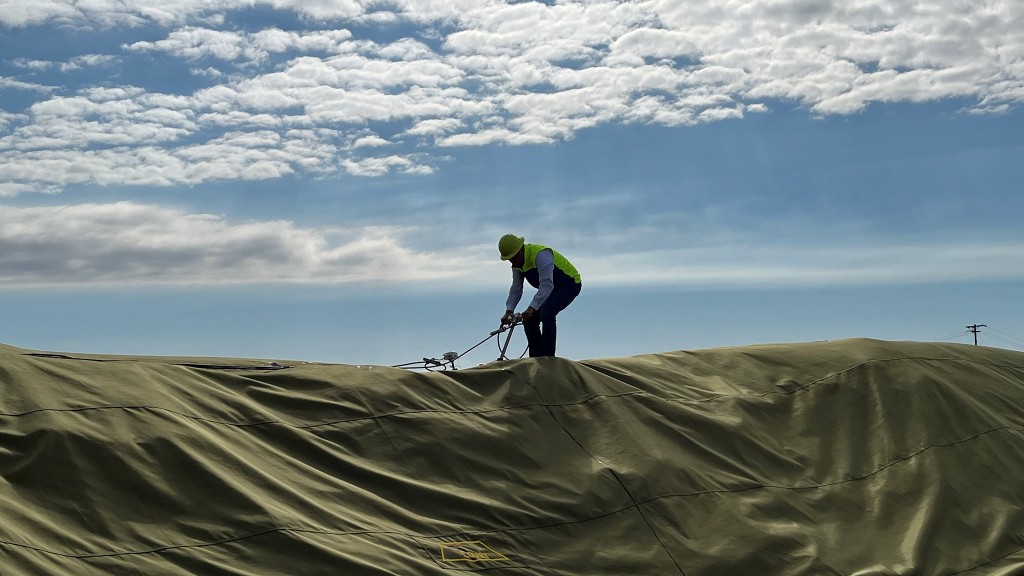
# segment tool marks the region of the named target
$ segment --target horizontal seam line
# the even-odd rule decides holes
[[[309,429],[353,422],[373,420],[406,415],[424,414],[483,415],[492,413],[530,408],[576,406],[589,403],[595,400],[611,399],[629,396],[646,395],[642,392],[633,391],[617,394],[597,394],[573,402],[553,404],[532,403],[510,406],[502,406],[484,410],[426,409],[400,411],[308,424],[299,424],[278,420],[268,420],[248,422],[231,422],[182,412],[168,408],[150,405],[118,405],[48,408],[41,408],[15,413],[0,413],[0,417],[17,418],[47,412],[65,412],[69,413],[104,410],[143,410],[165,412],[193,420],[222,425],[237,427],[246,427],[272,425],[278,425],[301,429]]]
[[[1024,548],[1014,550],[1004,555],[994,558],[988,560],[982,561],[975,565],[956,572],[947,573],[946,576],[954,576],[976,570],[981,567],[986,566],[1014,555],[1024,552]]]
[[[869,473],[853,478],[810,486],[783,486],[760,484],[734,489],[709,490],[680,494],[666,494],[641,500],[622,507],[586,518],[531,526],[472,531],[473,534],[500,534],[510,532],[524,532],[574,524],[580,524],[604,518],[659,500],[674,498],[684,498],[715,494],[738,493],[764,489],[799,491],[826,488],[868,479],[897,464],[908,461],[933,448],[951,447],[971,441],[994,432],[1003,431],[1024,432],[1024,429],[1010,426],[1003,426],[980,432],[959,440],[947,443],[930,445],[908,456],[892,461]],[[68,558],[84,560],[95,558],[149,554],[178,549],[212,547],[277,532],[292,532],[344,536],[379,535],[403,536],[412,539],[436,539],[458,536],[470,532],[453,532],[430,535],[418,535],[396,531],[380,530],[368,530],[336,531],[313,529],[282,527],[276,527],[223,540],[190,544],[169,545],[145,550],[83,554],[72,554],[49,550],[32,545],[0,540],[0,544],[10,545]]]
[[[949,361],[967,363],[976,365],[1019,370],[1024,370],[1024,366],[987,363],[959,359],[937,358],[904,357],[898,358],[868,360],[842,370],[834,372],[801,385],[785,390],[775,390],[752,394],[722,394],[700,399],[674,398],[664,398],[667,402],[697,404],[727,399],[761,398],[774,395],[788,395],[803,391],[829,380],[841,376],[864,366],[877,363],[911,360],[919,360],[929,362]]]
[[[709,494],[735,493],[761,489],[768,489],[798,491],[820,489],[868,479],[894,466],[912,459],[935,448],[948,448],[969,442],[989,434],[1002,431],[1024,433],[1024,429],[1011,426],[1002,426],[975,433],[965,438],[950,442],[930,444],[907,456],[895,459],[868,473],[847,479],[804,486],[785,486],[762,483],[743,488],[731,489],[719,489],[681,494],[666,494],[643,500],[641,504],[665,498],[686,497],[697,496]]]
[[[761,398],[772,395],[787,395],[802,391],[826,381],[871,363],[911,360],[938,361],[952,361],[1003,368],[1020,369],[1024,370],[1024,366],[984,363],[958,359],[937,358],[904,357],[876,360],[868,360],[840,371],[835,372],[789,390],[780,390],[764,392],[756,394],[725,394],[699,399],[677,398],[667,398],[642,390],[637,390],[613,394],[595,394],[573,402],[559,403],[538,403],[499,407],[485,410],[429,409],[401,411],[311,424],[296,424],[278,420],[271,420],[251,422],[231,422],[189,414],[163,407],[147,405],[126,405],[94,406],[66,408],[42,408],[16,413],[0,413],[0,417],[19,417],[41,412],[74,412],[90,410],[119,409],[148,409],[168,412],[192,419],[211,423],[242,427],[276,424],[297,428],[307,429],[364,420],[370,420],[410,414],[430,413],[447,414],[482,414],[533,407],[561,407],[582,405],[597,399],[619,398],[633,396],[647,397],[673,403],[686,404],[698,404],[727,399]],[[604,374],[614,379],[612,375]]]

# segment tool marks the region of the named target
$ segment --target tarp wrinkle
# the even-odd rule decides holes
[[[418,373],[383,367],[331,365],[279,360],[111,356],[32,351],[0,345],[0,574],[420,575],[478,572],[531,576],[696,575],[1024,575],[1024,353],[975,346],[857,339],[832,342],[734,347],[582,361],[548,358],[503,362],[466,370]]]

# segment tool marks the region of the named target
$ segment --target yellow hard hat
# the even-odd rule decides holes
[[[524,238],[513,234],[506,234],[499,239],[498,247],[502,260],[506,261],[511,259],[524,245]]]

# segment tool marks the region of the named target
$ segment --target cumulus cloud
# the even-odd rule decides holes
[[[357,138],[352,144],[352,148],[374,147],[387,146],[390,142],[376,134],[370,134]]]
[[[85,29],[117,26],[124,39],[122,56],[78,55],[59,65],[12,55],[27,77],[0,78],[0,87],[35,93],[38,99],[17,118],[8,118],[0,142],[0,177],[11,183],[10,190],[76,184],[191,183],[228,178],[272,178],[301,171],[341,171],[362,176],[433,172],[432,151],[454,146],[546,144],[570,139],[583,130],[604,124],[631,123],[683,126],[735,119],[797,103],[814,115],[853,115],[881,102],[967,101],[969,113],[1003,114],[1024,102],[1024,8],[1016,1],[919,3],[749,0],[739,2],[656,0],[505,3],[496,0],[396,1],[182,0],[156,5],[140,0],[83,3],[68,1],[16,3],[0,13],[0,23],[12,26],[71,24]],[[120,59],[144,65],[156,58],[177,58],[206,83],[172,95],[131,74]],[[247,30],[231,25],[229,13],[255,6],[297,13],[306,30]],[[31,82],[31,75],[80,67],[111,70],[92,85],[68,84],[58,92]],[[168,27],[164,39],[139,38],[142,23]],[[377,29],[402,31],[403,38],[393,39],[358,26],[373,21]],[[387,145],[391,154],[383,158],[372,151]],[[92,162],[113,172],[82,166]]]
[[[433,172],[429,166],[422,165],[409,158],[395,155],[384,157],[375,157],[356,159],[349,159],[342,162],[348,173],[359,176],[379,176],[394,171],[412,174],[428,174]]]
[[[5,4],[0,23],[15,27],[37,25],[49,22],[86,27],[139,26],[153,23],[167,26],[194,20],[220,22],[225,11],[262,7],[295,12],[304,18],[315,20],[354,20],[371,23],[392,23],[399,17],[386,8],[395,3],[388,0],[248,0],[178,0],[156,3],[146,0],[130,0],[83,2],[72,0],[16,0]],[[466,1],[448,3],[430,9],[440,15],[449,15]]]
[[[17,58],[11,62],[17,67],[34,72],[38,72],[56,69],[62,72],[68,72],[93,67],[100,67],[112,65],[120,60],[117,56],[106,54],[85,54],[72,57],[69,61],[62,62],[43,60],[36,60],[24,58]]]
[[[14,78],[0,76],[0,90],[9,89],[34,92],[49,93],[53,91],[53,88],[35,83],[19,80]]]
[[[472,257],[442,255],[419,252],[403,244],[401,229],[372,227],[346,230],[325,230],[301,228],[288,221],[232,222],[218,215],[189,213],[179,209],[129,202],[34,207],[0,206],[0,285],[11,287],[23,286],[146,283],[181,284],[199,283],[212,284],[294,282],[340,283],[374,281],[398,281],[442,279],[465,274],[475,263]]]
[[[9,26],[23,26],[43,23],[48,21],[69,19],[82,15],[71,2],[53,1],[42,1],[38,2],[29,0],[30,1],[10,2],[5,5],[0,21]]]
[[[7,158],[0,168],[0,179],[16,183],[27,181],[54,186],[79,184],[119,185],[123,184],[157,186],[190,185],[213,181],[271,179],[294,173],[300,169],[312,172],[333,170],[336,149],[321,132],[308,130],[289,130],[282,132],[264,130],[252,132],[233,131],[201,143],[179,147],[135,146],[122,146],[86,151],[51,149],[35,149],[0,152],[0,158]],[[143,139],[159,140],[163,132],[157,127],[134,126],[135,131],[148,130]],[[131,138],[129,134],[108,134],[107,140],[115,143],[121,138]],[[411,160],[406,160],[404,166],[417,164]],[[401,164],[396,158],[390,165]]]
[[[166,39],[155,41],[142,41],[124,45],[128,52],[164,52],[190,61],[204,58],[251,63],[258,63],[267,59],[273,54],[295,51],[304,52],[336,53],[344,50],[344,45],[352,36],[348,30],[333,30],[315,31],[303,34],[273,28],[246,35],[236,31],[224,31],[190,26],[171,32]]]

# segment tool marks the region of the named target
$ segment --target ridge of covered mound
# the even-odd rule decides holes
[[[361,574],[424,575],[466,571],[545,576],[795,574],[1007,574],[1024,572],[1024,353],[955,344],[850,340],[833,342],[736,347],[584,361],[549,358],[505,362],[467,370],[423,373],[389,368],[243,359],[104,356],[44,353],[0,346],[0,574]]]

